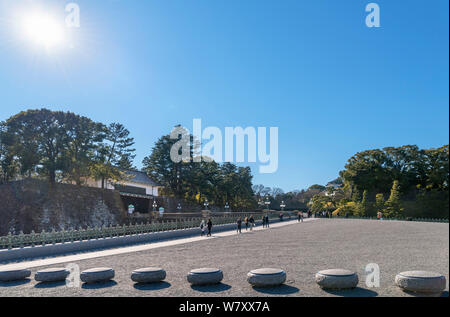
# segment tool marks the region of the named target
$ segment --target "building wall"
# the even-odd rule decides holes
[[[126,186],[131,186],[135,187],[144,188],[146,189],[146,193],[147,195],[151,195],[157,197],[159,197],[159,187],[151,186],[143,184],[131,182],[132,181],[124,181],[119,184]],[[96,180],[90,179],[85,183],[90,187],[101,188],[101,180]],[[110,182],[106,182],[105,187],[107,189],[113,190],[115,189],[114,184]]]

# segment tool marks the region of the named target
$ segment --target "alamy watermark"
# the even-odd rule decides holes
[[[380,8],[378,4],[376,3],[369,3],[366,7],[366,12],[370,13],[366,16],[366,26],[369,28],[373,28],[373,27],[377,28],[381,27],[380,20]]]
[[[80,286],[80,267],[76,264],[70,264],[68,265],[67,265],[66,269],[69,273],[68,277],[67,277],[65,282],[67,287],[70,288],[79,288]]]
[[[271,174],[277,172],[278,168],[278,127],[272,127],[268,128],[264,127],[248,127],[244,128],[240,127],[226,127],[224,133],[217,127],[209,127],[202,129],[202,119],[193,119],[193,134],[187,128],[180,126],[174,128],[170,135],[171,139],[178,140],[172,147],[170,155],[172,161],[176,163],[185,162],[191,162],[214,161],[218,163],[228,162],[233,163],[260,163],[259,170],[260,174]],[[269,137],[267,137],[267,130],[269,130]],[[247,142],[247,152],[245,146]],[[247,155],[247,161],[244,159]],[[269,147],[267,142],[269,139]]]
[[[379,288],[380,286],[380,276],[381,274],[379,265],[375,263],[372,263],[367,265],[365,269],[366,277],[366,286],[369,288]]]
[[[65,21],[66,27],[71,28],[80,28],[80,8],[78,4],[73,2],[69,3],[65,6],[65,12],[67,13]]]

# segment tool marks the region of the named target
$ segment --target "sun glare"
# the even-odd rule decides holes
[[[44,46],[45,48],[49,49],[61,44],[64,40],[64,29],[62,25],[54,18],[47,14],[43,13],[34,13],[25,16],[22,21],[22,25],[24,34],[27,38],[33,42],[38,45]]]

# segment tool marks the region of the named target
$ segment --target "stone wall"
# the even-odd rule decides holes
[[[18,233],[22,231],[29,234],[33,229],[35,232],[67,229],[66,230],[89,226],[93,227],[115,225],[123,223],[126,213],[118,192],[110,190],[76,186],[67,184],[55,184],[51,186],[45,181],[29,179],[0,185],[0,235],[5,235],[9,232]]]

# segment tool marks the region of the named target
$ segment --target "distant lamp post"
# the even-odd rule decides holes
[[[284,211],[284,209],[286,206],[284,201],[282,201],[280,205],[281,210]]]
[[[181,212],[182,211],[182,207],[180,202],[177,207],[178,212]]]
[[[270,204],[271,204],[269,199],[269,195],[268,197],[267,195],[266,200],[264,203],[266,205],[266,209],[269,210],[270,208]]]
[[[229,204],[227,203],[229,202],[226,202],[225,206],[224,209],[225,207],[225,212],[229,212],[230,208]]]
[[[207,199],[205,199],[204,206],[205,206],[205,210],[208,210],[209,203]]]

